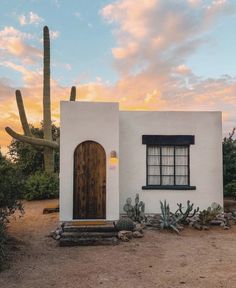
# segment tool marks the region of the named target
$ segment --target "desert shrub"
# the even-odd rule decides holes
[[[235,198],[236,198],[236,180],[234,180],[224,186],[224,195],[227,196],[231,196]]]
[[[234,139],[235,129],[233,129],[233,130],[230,134],[229,132],[229,136],[224,138],[223,143],[223,170],[224,190],[224,196],[234,196],[235,198],[235,192],[236,168],[236,140]]]
[[[37,200],[44,199],[57,198],[59,195],[59,179],[58,174],[49,174],[45,172],[43,172],[37,171],[36,173],[28,177],[25,183],[25,191],[24,198],[27,200]]]
[[[6,249],[7,241],[6,230],[6,226],[4,222],[0,222],[0,271],[2,271],[3,270],[6,263],[6,255],[7,247]]]
[[[9,217],[16,212],[17,209],[23,212],[23,209],[21,203],[18,199],[20,198],[20,193],[22,184],[20,178],[19,172],[16,168],[14,164],[4,157],[0,150],[0,270],[3,268],[6,257],[6,228],[9,221]]]

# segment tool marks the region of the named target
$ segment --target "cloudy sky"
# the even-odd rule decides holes
[[[122,110],[223,110],[223,123],[224,135],[228,134],[236,124],[236,39],[235,35],[236,19],[236,0],[121,0],[10,0],[1,0],[0,24],[0,145],[5,152],[10,140],[4,129],[7,125],[21,133],[15,98],[15,89],[21,89],[24,98],[26,111],[29,122],[37,125],[42,119],[42,32],[44,24],[49,26],[51,37],[51,52],[53,119],[59,123],[59,101],[68,99],[71,85],[77,85],[77,98],[83,101],[118,101]]]

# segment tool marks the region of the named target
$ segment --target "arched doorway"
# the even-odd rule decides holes
[[[73,219],[106,219],[106,156],[104,148],[96,142],[92,141],[85,141],[78,145],[74,152],[74,184],[73,215]]]

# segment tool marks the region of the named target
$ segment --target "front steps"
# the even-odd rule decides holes
[[[107,222],[98,223],[80,222],[68,222],[63,225],[63,231],[61,235],[60,242],[60,246],[79,246],[100,245],[113,245],[118,244],[117,233],[113,223]]]

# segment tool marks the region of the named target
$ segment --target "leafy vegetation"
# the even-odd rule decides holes
[[[9,221],[9,217],[13,214],[18,210],[23,212],[23,208],[21,202],[19,201],[22,184],[20,180],[21,178],[19,172],[16,168],[14,164],[4,157],[0,150],[0,210],[0,270],[2,269],[6,258],[6,226]]]
[[[55,169],[55,173],[49,174],[44,172],[44,159],[43,150],[36,146],[33,146],[30,144],[13,139],[10,145],[8,154],[13,162],[15,168],[21,176],[22,197],[28,200],[45,199],[58,197],[59,183],[58,177],[59,167],[59,152],[55,150],[54,157]],[[43,125],[41,122],[41,126],[37,128],[30,124],[30,130],[32,135],[37,138],[43,138]],[[52,127],[53,141],[59,138],[60,134],[60,128],[53,124]]]
[[[236,146],[236,141],[233,137],[235,133],[235,129],[233,129],[233,130],[229,135],[229,136],[224,138],[223,143],[223,169],[224,189],[224,195],[227,196],[231,196],[236,197]]]
[[[25,191],[24,198],[27,200],[39,200],[44,199],[57,198],[59,194],[59,179],[58,174],[50,174],[46,172],[37,171],[36,173],[28,177],[28,178],[25,183]]]
[[[227,196],[231,196],[235,198],[236,198],[236,180],[232,180],[232,181],[224,186],[224,195]]]

